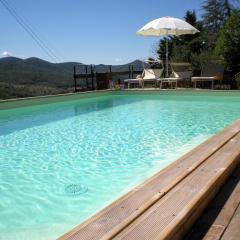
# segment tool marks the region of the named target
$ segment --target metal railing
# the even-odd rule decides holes
[[[98,89],[99,86],[98,81],[98,75],[102,74],[111,75],[111,81],[116,84],[120,84],[122,83],[124,79],[130,78],[134,78],[137,74],[141,74],[143,70],[139,65],[130,64],[116,69],[116,66],[108,65],[97,65],[97,66],[92,64],[88,65],[80,64],[78,64],[74,66],[73,79],[74,77],[74,84],[75,92],[79,91],[83,91],[92,90]]]
[[[234,80],[237,81],[237,79],[240,79],[240,73],[239,71],[236,75],[235,73]]]

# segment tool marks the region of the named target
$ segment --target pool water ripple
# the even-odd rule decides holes
[[[240,117],[240,96],[232,98],[225,96],[218,97],[212,96],[205,96],[198,98],[191,96],[170,96],[166,97],[146,95],[127,95],[87,99],[76,101],[0,111],[0,239],[54,239],[90,216],[158,171],[232,122]]]

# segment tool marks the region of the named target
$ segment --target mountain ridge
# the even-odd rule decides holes
[[[70,62],[54,63],[35,57],[24,59],[13,57],[5,57],[0,59],[0,98],[8,98],[13,97],[26,96],[32,96],[49,94],[60,93],[72,90],[74,85],[73,76],[73,71],[74,65],[81,65],[84,63],[76,62]],[[141,60],[135,60],[130,63],[119,65],[112,65],[112,71],[119,72],[124,71],[128,71],[128,65],[131,64],[141,65]],[[109,71],[109,65],[102,64],[94,65],[97,72]],[[85,67],[84,69],[81,71],[85,71]]]

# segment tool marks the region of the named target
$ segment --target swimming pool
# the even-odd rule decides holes
[[[114,92],[106,94],[94,95],[90,98],[76,99],[48,104],[1,110],[0,117],[0,239],[54,239],[78,224],[170,163],[232,122],[240,117],[240,93],[236,92],[151,92],[130,92]]]

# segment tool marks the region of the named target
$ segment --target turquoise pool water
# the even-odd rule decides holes
[[[0,111],[0,238],[5,240],[12,239],[54,239],[90,216],[182,155],[240,117],[240,94],[214,94],[210,95],[178,94],[129,94],[119,95],[115,94],[95,98],[12,109]]]

